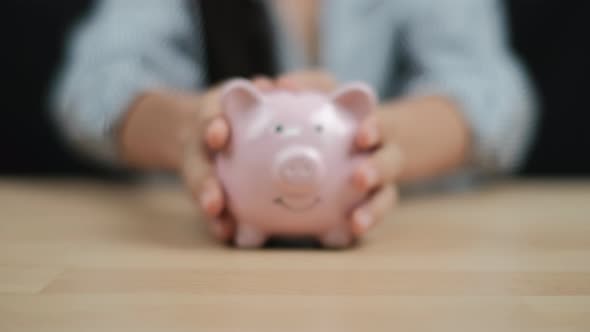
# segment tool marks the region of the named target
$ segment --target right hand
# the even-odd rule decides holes
[[[203,212],[207,221],[209,229],[217,239],[224,242],[232,239],[234,235],[235,223],[226,208],[226,201],[221,184],[215,174],[213,163],[213,155],[225,148],[229,141],[230,133],[230,126],[221,114],[220,88],[213,88],[201,96],[199,111],[194,114],[193,124],[183,137],[184,147],[184,158],[180,168],[180,173],[193,198]],[[261,90],[269,90],[274,87],[272,82],[265,78],[257,78],[252,82]]]
[[[192,123],[182,135],[183,147],[183,161],[180,167],[179,172],[194,201],[201,209],[207,222],[210,231],[219,241],[227,241],[231,235],[233,223],[223,219],[221,215],[224,209],[225,201],[221,185],[215,175],[212,162],[212,155],[216,152],[222,150],[228,143],[230,130],[228,124],[222,116],[219,98],[219,88],[213,88],[200,97],[200,108],[193,116]]]
[[[213,169],[213,155],[223,149],[229,143],[230,127],[221,114],[220,87],[214,87],[201,94],[180,91],[164,90],[146,91],[133,102],[117,130],[117,134],[121,158],[127,167],[143,170],[155,170],[174,171],[183,179],[197,205],[201,207],[210,229],[219,240],[226,241],[233,237],[234,223],[227,213],[222,189]],[[268,90],[274,88],[274,83],[264,78],[254,79],[254,83],[260,90]]]

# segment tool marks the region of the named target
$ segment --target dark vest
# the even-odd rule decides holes
[[[250,78],[257,75],[276,76],[276,60],[274,54],[271,21],[263,2],[259,0],[191,0],[193,6],[198,6],[206,50],[207,76],[209,84],[214,84],[232,77],[241,77]]]

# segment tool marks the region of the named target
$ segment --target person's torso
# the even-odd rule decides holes
[[[258,11],[264,9],[269,20],[269,25],[262,25],[256,13],[248,12],[251,17],[242,17],[236,16],[236,6],[208,3],[208,7],[216,7],[216,17],[207,18],[208,13],[204,13],[205,24],[210,21],[217,26],[217,30],[225,30],[229,33],[216,37],[224,44],[223,49],[209,57],[209,63],[219,56],[227,57],[229,53],[235,58],[236,52],[241,52],[240,61],[244,62],[249,56],[250,62],[259,65],[252,71],[244,70],[247,75],[264,74],[276,75],[287,72],[311,67],[329,71],[341,82],[362,81],[372,84],[381,98],[391,97],[398,94],[406,79],[405,60],[402,44],[404,24],[415,8],[414,1],[406,0],[303,0],[246,0],[240,3],[240,11],[245,12],[258,5]],[[269,34],[267,40],[272,46],[265,51],[271,52],[275,62],[274,71],[264,67],[258,60],[262,55],[259,51],[265,47],[264,42],[255,43],[251,37],[239,37],[249,28],[238,25],[260,25],[261,30],[255,33]],[[227,40],[237,43],[247,44],[234,52],[227,52]],[[229,76],[233,75],[226,63],[217,63],[225,70],[224,75]],[[209,32],[209,37],[217,35],[219,31]],[[240,18],[242,23],[235,23]]]
[[[397,95],[406,78],[404,74],[405,66],[404,54],[400,45],[402,41],[404,19],[412,9],[411,1],[403,0],[384,1],[380,0],[307,0],[299,2],[298,0],[271,0],[266,2],[276,27],[274,38],[277,47],[279,71],[284,72],[310,67],[323,69],[335,75],[338,80],[343,82],[360,80],[371,84],[383,98]],[[284,10],[291,10],[290,21]]]

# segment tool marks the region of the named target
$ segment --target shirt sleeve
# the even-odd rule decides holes
[[[119,165],[115,132],[118,123],[126,110],[137,96],[147,90],[161,87],[183,89],[193,89],[203,84],[203,71],[200,66],[202,54],[201,39],[198,24],[191,14],[191,9],[196,15],[196,8],[190,8],[185,0],[103,0],[98,2],[89,16],[84,19],[74,31],[67,46],[65,62],[57,80],[52,99],[55,121],[67,140],[73,147],[89,157],[113,166]]]
[[[408,20],[404,43],[408,52],[412,75],[407,86],[407,93],[420,95],[441,94],[448,96],[457,102],[472,132],[472,150],[468,170],[484,174],[497,174],[515,171],[522,163],[531,140],[535,119],[535,107],[533,90],[522,67],[510,50],[500,4],[494,0],[420,0]]]

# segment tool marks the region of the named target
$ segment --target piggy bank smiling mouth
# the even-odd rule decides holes
[[[275,204],[282,206],[289,210],[293,212],[304,212],[312,209],[318,205],[321,201],[319,197],[301,198],[295,198],[279,197],[274,200]]]

